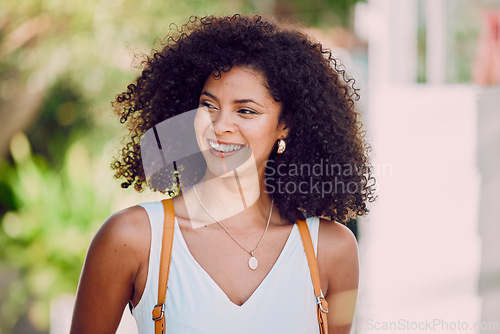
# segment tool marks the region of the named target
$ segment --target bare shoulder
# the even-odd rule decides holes
[[[324,290],[326,299],[328,303],[328,307],[332,312],[328,312],[328,320],[329,332],[337,334],[339,333],[346,334],[350,332],[351,325],[354,315],[357,296],[357,292],[359,276],[358,251],[356,238],[349,228],[342,224],[324,220],[320,220],[320,224],[318,240],[318,263],[322,280],[322,286],[327,286]]]
[[[92,254],[102,258],[108,258],[135,277],[141,268],[147,265],[149,254],[151,232],[148,215],[143,207],[139,206],[135,206],[119,211],[111,215],[103,224],[95,236],[89,249],[88,256]]]
[[[135,206],[119,211],[111,215],[103,224],[95,236],[93,243],[102,241],[109,242],[120,248],[125,247],[135,248],[135,250],[139,250],[150,237],[150,229],[148,216],[144,208],[140,206]]]
[[[71,329],[71,334],[84,333],[110,333],[115,331],[118,325],[125,306],[136,294],[137,286],[137,278],[141,272],[147,271],[150,237],[150,230],[148,216],[143,208],[135,206],[113,214],[105,221],[95,236],[87,253],[78,288]]]
[[[333,221],[328,221],[320,218],[320,223],[318,239],[318,244],[321,250],[322,255],[332,261],[341,261],[343,259],[355,256],[357,260],[357,242],[355,236],[349,228],[343,224]]]
[[[320,219],[320,223],[318,239],[318,262],[320,270],[327,279],[327,290],[331,292],[358,288],[358,248],[356,238],[350,229],[343,224],[337,222]]]

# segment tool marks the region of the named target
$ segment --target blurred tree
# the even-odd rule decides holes
[[[352,28],[353,20],[353,10],[355,5],[359,2],[365,2],[368,0],[311,0],[307,1],[297,0],[275,0],[275,15],[280,16],[287,17],[296,21],[304,22],[307,24],[323,28],[335,26],[341,26],[345,28]]]
[[[221,13],[237,12],[241,7],[240,3],[220,0],[208,2],[193,0],[180,2],[173,0],[138,2],[125,0],[107,1],[90,0],[86,1],[72,0],[68,1],[52,0],[37,1],[31,0],[20,2],[13,0],[3,1],[0,18],[0,156],[5,157],[9,140],[15,132],[28,127],[42,109],[41,104],[47,101],[47,95],[57,83],[60,89],[70,89],[77,92],[79,101],[96,109],[107,108],[110,98],[110,92],[119,92],[123,87],[123,82],[129,81],[136,73],[130,69],[131,53],[146,51],[154,39],[165,35],[171,22],[181,23],[192,14]],[[71,119],[62,115],[73,109],[60,110],[59,121],[67,122],[61,126],[69,126]],[[62,87],[62,81],[70,87]]]

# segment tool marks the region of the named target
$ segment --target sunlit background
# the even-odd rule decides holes
[[[170,23],[182,24],[190,15],[262,13],[301,23],[309,33],[334,50],[356,81],[362,97],[359,104],[373,149],[372,154],[379,196],[368,217],[358,220],[357,235],[360,247],[361,279],[357,313],[352,333],[500,333],[500,219],[496,209],[500,206],[500,0],[236,0],[155,0],[141,1],[119,0],[4,0],[0,5],[0,333],[67,333],[71,318],[72,304],[86,250],[95,232],[110,213],[139,202],[152,200],[154,195],[122,189],[113,176],[109,165],[119,146],[123,131],[111,111],[110,102],[137,74],[141,54],[148,53],[169,30]],[[126,311],[119,333],[136,333],[135,325]]]

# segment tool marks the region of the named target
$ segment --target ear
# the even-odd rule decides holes
[[[287,138],[289,130],[289,129],[283,121],[278,127],[278,139],[283,139]]]

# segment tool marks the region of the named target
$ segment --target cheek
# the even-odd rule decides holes
[[[211,131],[213,131],[212,124],[209,113],[203,109],[199,109],[196,114],[196,115],[194,119],[194,127],[196,135],[196,138],[200,147],[202,147],[204,143],[203,137],[208,133]]]
[[[247,139],[252,149],[255,153],[264,154],[268,154],[274,145],[277,139],[278,135],[278,131],[274,125],[270,127],[269,123],[264,125],[260,126],[257,130],[253,129],[252,130],[248,129],[247,134]]]
[[[208,111],[202,108],[199,108],[196,113],[194,120],[194,127],[197,132],[197,134],[199,129],[204,129],[211,124],[211,120]]]

